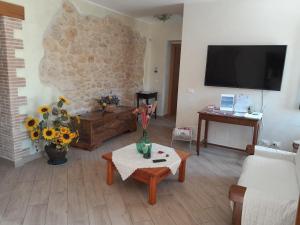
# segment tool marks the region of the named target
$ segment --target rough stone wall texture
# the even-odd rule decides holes
[[[28,138],[26,131],[24,130],[23,123],[25,116],[19,113],[19,107],[28,103],[25,96],[18,96],[18,88],[26,86],[25,78],[17,77],[17,68],[24,68],[24,60],[15,57],[15,49],[23,49],[23,44],[22,40],[16,39],[14,37],[14,31],[22,28],[22,20],[12,18],[3,16],[0,16],[0,157],[8,159],[15,162],[21,159],[29,154],[29,149],[22,147],[22,141]]]
[[[73,111],[90,111],[94,110],[96,106],[95,98],[111,92],[119,96],[123,105],[133,105],[134,102],[135,92],[142,89],[144,72],[144,60],[146,45],[146,39],[130,27],[123,24],[117,19],[111,16],[107,16],[102,18],[80,15],[72,4],[68,2],[64,2],[61,10],[56,16],[47,31],[44,38],[44,46],[45,54],[41,62],[40,71],[40,78],[43,83],[57,88],[67,97],[72,100]]]

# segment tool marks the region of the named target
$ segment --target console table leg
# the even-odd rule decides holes
[[[209,121],[207,120],[205,120],[205,126],[204,141],[204,147],[207,148],[208,133]]]
[[[246,152],[250,155],[254,155],[255,151],[255,146],[253,145],[247,145],[246,148]]]
[[[148,202],[152,205],[156,203],[157,187],[157,178],[153,176],[151,177],[150,178],[150,179],[148,187],[149,191],[148,198]]]
[[[258,123],[257,126],[257,133],[256,146],[258,142],[259,133],[260,129],[260,123]]]
[[[197,155],[199,155],[200,149],[200,143],[201,131],[202,119],[200,118],[200,114],[199,116],[198,125],[197,140]]]
[[[155,113],[155,119],[157,119],[157,108],[156,106]],[[158,100],[157,95],[156,93],[155,99],[156,103]]]
[[[107,161],[107,183],[108,185],[112,185],[113,184],[114,168],[112,161]]]
[[[258,140],[259,126],[259,124],[258,124],[254,126],[253,137],[252,145],[255,146],[257,144]]]
[[[180,165],[179,170],[179,174],[178,181],[180,182],[184,182],[185,178],[186,161],[187,160],[183,160]]]

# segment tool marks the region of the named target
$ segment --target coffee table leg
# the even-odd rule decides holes
[[[152,205],[156,203],[157,186],[157,178],[155,177],[150,177],[149,187],[148,185],[149,190],[147,191],[149,191],[148,202]]]
[[[183,160],[180,165],[179,170],[179,174],[178,181],[180,182],[184,182],[185,178],[185,172],[186,164],[186,160]]]
[[[113,184],[114,168],[112,161],[107,161],[107,183],[108,185],[112,185]]]

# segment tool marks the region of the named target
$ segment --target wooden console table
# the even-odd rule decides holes
[[[102,112],[100,111],[88,113],[80,115],[81,124],[80,122],[79,132],[80,138],[78,143],[73,143],[72,146],[91,151],[100,146],[102,142],[117,135],[130,131],[136,131],[137,127],[136,120],[136,115],[132,113],[134,109],[133,107],[118,106],[114,112]]]
[[[235,115],[235,113],[233,112],[228,112],[217,110],[216,109],[212,110],[206,108],[198,113],[199,117],[198,122],[197,145],[197,156],[198,154],[199,156],[201,140],[200,142],[201,134],[201,129],[203,119],[205,122],[205,126],[204,139],[202,142],[206,148],[208,143],[209,144],[207,140],[208,139],[208,135],[209,121],[238,125],[245,126],[253,127],[253,131],[252,146],[254,147],[257,143],[260,125],[261,119],[257,119],[247,118],[241,115],[242,116]]]

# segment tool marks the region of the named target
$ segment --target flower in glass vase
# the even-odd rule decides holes
[[[136,144],[137,150],[139,153],[143,154],[143,157],[147,159],[151,158],[151,154],[152,144],[149,139],[147,129],[150,123],[151,118],[156,109],[157,105],[157,102],[152,103],[154,104],[148,105],[144,104],[138,108],[136,108],[133,112],[134,114],[139,115],[141,116],[140,121],[141,126],[143,131],[142,136],[137,142]]]
[[[39,114],[39,118],[28,117],[25,121],[25,126],[29,133],[30,138],[35,145],[37,151],[39,151],[39,146],[44,146],[44,148],[49,157],[48,163],[56,165],[65,163],[67,160],[65,156],[69,149],[71,142],[78,142],[79,139],[78,126],[80,122],[80,118],[78,116],[72,117],[64,107],[65,104],[70,104],[70,101],[64,97],[60,97],[57,102],[56,102],[51,105],[44,105],[39,107],[37,111]]]

